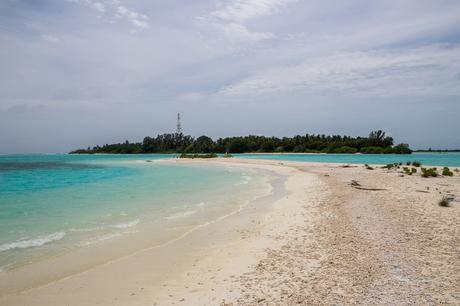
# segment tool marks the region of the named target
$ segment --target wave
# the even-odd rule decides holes
[[[122,223],[115,225],[112,226],[112,227],[120,229],[123,229],[133,227],[137,225],[140,221],[141,220],[137,219],[129,222],[123,223]]]
[[[252,177],[247,175],[242,175],[244,176],[241,176],[242,181],[239,182],[234,185],[245,185],[249,184],[249,183],[252,179]]]
[[[71,228],[70,231],[75,232],[90,232],[104,229],[104,227],[98,226],[100,227],[84,228]]]
[[[123,236],[122,235],[122,233],[110,233],[112,234],[107,234],[95,237],[89,240],[84,242],[78,243],[79,246],[86,246],[90,245],[107,240],[119,237]]]
[[[13,242],[0,245],[0,252],[17,249],[23,249],[42,246],[51,242],[60,240],[65,236],[65,232],[58,232],[48,235],[41,236],[31,239],[21,239]]]
[[[182,212],[179,212],[171,215],[167,217],[164,217],[164,219],[169,220],[177,219],[186,217],[188,216],[196,213],[196,211],[186,211]]]

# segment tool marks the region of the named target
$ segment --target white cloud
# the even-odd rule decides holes
[[[105,11],[105,5],[103,3],[99,2],[95,2],[93,3],[92,4],[93,8],[99,12],[104,13]]]
[[[280,92],[297,91],[315,93],[326,93],[345,94],[365,96],[396,96],[455,95],[460,94],[460,86],[457,74],[460,69],[460,46],[448,47],[442,45],[422,48],[412,49],[370,51],[364,52],[343,52],[333,55],[313,58],[291,66],[284,65],[255,72],[252,76],[221,89],[217,95],[229,97],[245,97]]]
[[[45,34],[41,36],[42,38],[43,39],[48,42],[55,43],[59,41],[59,38],[56,37],[52,35],[46,34]]]
[[[245,22],[257,17],[268,16],[274,14],[284,7],[291,3],[296,2],[296,0],[230,0],[220,9],[209,12],[206,16],[197,17],[196,20],[204,27],[211,29],[231,42],[255,42],[275,38],[274,34],[266,31],[262,32],[249,30]]]
[[[148,20],[149,20],[148,16],[145,15],[135,11],[130,10],[127,8],[123,6],[118,6],[117,9],[117,13],[116,17],[124,17],[128,19],[134,26],[141,28],[148,28],[149,26]]]
[[[242,22],[256,17],[267,16],[273,14],[277,12],[282,8],[286,6],[291,3],[296,2],[296,0],[232,0],[227,3],[222,9],[211,12],[210,15],[219,19],[231,22]]]
[[[93,0],[66,0],[69,2],[76,3],[87,6],[91,8],[106,18],[113,23],[117,19],[124,19],[128,20],[131,24],[137,28],[141,28],[145,29],[149,27],[149,17],[139,12],[132,10],[121,4],[122,2],[118,0],[106,1],[102,2]]]

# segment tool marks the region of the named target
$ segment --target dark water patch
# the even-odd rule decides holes
[[[56,162],[0,162],[0,172],[5,171],[19,171],[24,170],[28,171],[33,170],[60,170],[58,169],[67,170],[79,170],[103,168],[104,167],[99,165],[83,164],[78,163]]]

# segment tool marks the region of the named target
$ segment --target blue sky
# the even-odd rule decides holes
[[[75,148],[115,142],[142,140],[143,136],[174,131],[176,112],[182,113],[184,133],[198,136],[204,134],[214,137],[251,134],[286,136],[309,133],[367,135],[370,130],[384,129],[399,142],[406,142],[415,148],[460,148],[460,1],[428,0],[385,1],[285,0],[154,1],[150,0],[2,0],[0,6],[0,153],[65,152]]]

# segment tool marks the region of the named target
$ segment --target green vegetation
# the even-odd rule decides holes
[[[412,164],[412,166],[416,167],[420,167],[422,165],[421,162],[417,161],[413,161]]]
[[[390,169],[395,168],[399,169],[402,164],[403,163],[390,163],[392,164],[388,164],[382,167],[382,168],[386,169]]]
[[[193,159],[198,158],[202,159],[213,158],[217,158],[218,156],[218,155],[214,153],[202,154],[191,154],[183,153],[178,157],[183,158],[188,158]]]
[[[451,171],[450,170],[448,167],[444,167],[442,171],[442,175],[445,176],[453,176],[453,172]]]
[[[421,168],[422,174],[421,176],[426,178],[431,177],[437,177],[438,175],[437,169],[435,168]]]
[[[382,131],[375,131],[370,133],[368,137],[355,137],[335,135],[333,136],[307,134],[281,138],[249,135],[251,136],[244,136],[220,138],[215,141],[207,136],[201,136],[195,139],[191,136],[179,133],[159,135],[155,137],[145,137],[141,143],[130,143],[128,140],[123,143],[113,144],[108,144],[91,148],[76,150],[70,153],[119,153],[123,154],[140,153],[219,153],[278,152],[323,153],[336,153],[340,154],[345,153],[384,154],[390,153],[405,154],[412,153],[407,144],[401,144],[393,146],[393,138],[388,136]]]
[[[428,148],[430,149],[423,149],[414,151],[417,152],[428,152],[443,153],[456,152],[460,152],[460,149],[434,149]]]
[[[416,173],[417,173],[417,169],[415,168],[403,167],[403,170],[406,175],[412,175]]]

